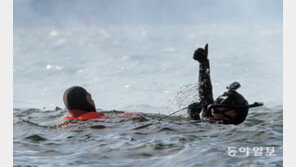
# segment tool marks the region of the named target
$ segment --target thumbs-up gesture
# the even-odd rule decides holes
[[[203,61],[207,60],[208,52],[208,44],[206,44],[204,50],[203,48],[199,48],[196,50],[195,51],[193,55],[193,59],[199,62],[200,63],[205,62]]]

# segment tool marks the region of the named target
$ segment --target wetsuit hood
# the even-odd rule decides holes
[[[68,110],[81,110],[89,112],[93,111],[94,112],[96,111],[95,107],[90,104],[87,99],[87,95],[90,94],[83,88],[78,86],[75,86],[71,87],[64,92],[63,99],[65,105]]]
[[[230,106],[225,108],[227,108],[232,109],[236,111],[238,115],[237,118],[230,121],[224,121],[225,124],[234,124],[236,125],[241,123],[244,121],[248,114],[248,109],[249,111],[248,105],[249,105],[246,99],[239,93],[234,90],[226,92],[224,94],[220,96],[215,100],[214,105],[221,106],[221,107],[226,106]]]

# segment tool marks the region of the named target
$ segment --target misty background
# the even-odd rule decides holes
[[[192,55],[195,49],[209,43],[209,57],[211,65],[211,72],[215,98],[225,91],[226,86],[234,81],[239,81],[243,87],[238,90],[251,102],[258,100],[263,101],[268,106],[282,105],[282,14],[283,10],[282,1],[278,0],[249,0],[245,1],[229,0],[148,0],[46,0],[14,0],[14,10],[13,14],[14,22],[14,108],[54,108],[55,106],[64,107],[62,100],[63,92],[70,86],[79,85],[84,87],[91,92],[98,108],[109,109],[120,109],[152,112],[176,105],[172,110],[196,100],[197,93],[196,84],[198,77],[198,64],[192,60]]]
[[[224,23],[222,24],[233,23],[250,24],[274,22],[282,23],[282,0],[249,0],[245,1],[229,0],[210,0],[206,1],[200,0],[151,0],[147,1],[143,0],[60,0],[14,0],[14,26],[48,26],[83,25],[122,25],[126,24],[139,25],[162,25],[167,24],[176,25],[194,25],[215,23]]]

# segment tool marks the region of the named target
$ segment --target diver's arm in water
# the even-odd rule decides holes
[[[201,48],[198,48],[194,53],[193,59],[199,62],[200,63],[199,74],[198,90],[199,94],[199,102],[194,103],[188,106],[188,112],[190,119],[192,119],[197,120],[201,118],[204,119],[208,117],[212,117],[211,113],[207,113],[207,106],[213,102],[212,86],[210,76],[210,67],[208,57],[207,59],[208,53],[208,44],[206,44],[205,49]]]
[[[214,102],[213,97],[211,80],[210,75],[210,69],[209,60],[207,59],[200,63],[199,75],[198,88],[199,96],[199,100],[202,106],[202,110],[200,116],[201,118],[208,117],[212,117],[211,113],[206,111],[208,110],[207,109],[208,105],[213,103]]]

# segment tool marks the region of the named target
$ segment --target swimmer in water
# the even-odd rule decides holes
[[[112,117],[110,116],[102,114],[104,113],[96,112],[96,107],[91,95],[88,91],[81,87],[77,86],[74,86],[69,88],[64,92],[63,99],[65,105],[68,110],[70,116],[65,118],[64,120],[79,120],[100,119],[109,119]],[[116,117],[126,118],[129,117],[135,117],[133,116],[140,117],[144,115],[141,113],[128,113],[127,112],[120,114],[116,114]]]
[[[206,44],[204,48],[199,48],[195,51],[193,55],[193,59],[199,62],[199,80],[198,84],[199,102],[196,102],[189,105],[187,110],[189,118],[193,120],[201,120],[213,123],[229,124],[233,124],[237,125],[243,122],[247,118],[249,108],[261,106],[264,104],[256,102],[250,106],[247,101],[241,94],[236,91],[241,85],[237,82],[232,83],[227,89],[229,90],[215,100],[213,99],[212,86],[210,76],[210,66],[208,56],[208,44]]]

